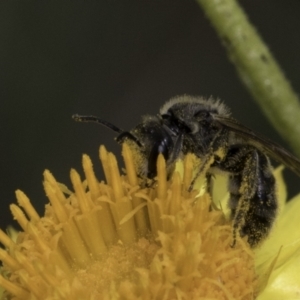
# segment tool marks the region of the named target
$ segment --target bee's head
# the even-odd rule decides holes
[[[130,131],[125,131],[106,121],[94,116],[73,115],[72,118],[77,121],[82,122],[95,122],[104,126],[118,133],[116,141],[121,144],[125,142],[127,143],[133,152],[135,165],[137,173],[140,177],[147,177],[151,179],[157,175],[156,164],[159,153],[163,154],[166,161],[168,161],[173,148],[173,141],[167,129],[163,125],[160,118],[153,116],[145,116],[140,124],[139,124]],[[170,171],[173,167],[173,164],[167,163],[167,171],[169,175]]]
[[[136,166],[137,173],[142,177],[147,177],[151,179],[155,177],[157,173],[157,169],[156,165],[158,156],[161,152],[167,162],[173,149],[173,141],[167,129],[163,125],[158,117],[154,116],[144,116],[143,121],[131,130],[120,133],[116,140],[118,143],[122,143],[126,142],[129,146],[134,154]]]

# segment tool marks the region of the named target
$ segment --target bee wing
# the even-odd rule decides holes
[[[252,145],[278,162],[283,164],[300,177],[300,160],[292,154],[279,145],[260,135],[254,132],[234,119],[223,117],[218,115],[214,116],[215,120],[233,132],[238,136],[248,141]]]

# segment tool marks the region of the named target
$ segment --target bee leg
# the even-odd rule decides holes
[[[252,153],[248,153],[243,157],[243,161],[236,162],[241,165],[242,163],[243,167],[240,174],[230,177],[229,182],[230,200],[229,204],[232,210],[233,222],[233,241],[231,246],[234,247],[236,243],[236,239],[237,233],[241,231],[242,228],[245,224],[245,218],[249,209],[251,200],[254,196],[255,192],[255,185],[257,170],[256,156],[254,150]]]
[[[229,185],[230,199],[229,204],[233,218],[233,239],[232,248],[236,243],[236,237],[238,233],[242,236],[248,236],[248,243],[252,246],[257,245],[269,232],[275,218],[277,210],[277,200],[275,190],[275,179],[273,175],[269,160],[264,154],[248,146],[243,147],[234,147],[229,150],[226,157],[219,166],[221,169],[226,170],[232,174],[229,180]]]
[[[225,141],[224,138],[227,135],[222,136],[223,131],[219,131],[211,142],[207,152],[202,158],[201,156],[201,162],[196,174],[192,181],[188,190],[190,192],[191,192],[196,181],[198,177],[209,169],[213,164],[217,164],[219,166],[220,162],[224,159],[224,149],[223,145]]]
[[[210,195],[211,199],[215,198],[213,196],[213,190],[214,184],[213,177],[214,179],[214,174],[208,173],[206,173],[206,192]],[[209,208],[209,212],[210,211],[215,207],[213,200]]]
[[[199,169],[198,169],[196,174],[192,180],[188,190],[188,192],[191,192],[193,188],[195,183],[199,176],[211,166],[214,160],[214,155],[213,151],[209,151],[211,152],[209,153],[202,159]]]
[[[175,141],[174,146],[169,159],[168,158],[168,163],[174,163],[178,158],[182,150],[183,134],[179,134]]]
[[[175,169],[175,165],[176,161],[178,158],[182,149],[183,134],[179,134],[175,141],[174,146],[169,158],[167,160],[167,175],[168,179],[170,178],[173,173]]]
[[[240,231],[241,236],[248,235],[248,243],[253,247],[259,244],[269,233],[273,224],[277,214],[278,206],[276,191],[276,183],[268,157],[259,151],[257,157],[258,158],[257,165],[257,173],[255,178],[253,178],[255,187],[255,195],[250,199],[248,210],[246,211],[244,223]]]
[[[207,173],[206,176],[206,192],[211,195],[212,195],[213,187],[213,182],[212,177],[213,179],[213,174],[209,173]]]

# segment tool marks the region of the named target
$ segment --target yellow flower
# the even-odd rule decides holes
[[[12,204],[11,211],[23,230],[15,241],[0,230],[0,241],[7,250],[0,249],[0,258],[3,263],[0,279],[0,284],[5,290],[3,299],[86,299],[256,299],[293,299],[285,297],[278,298],[274,297],[268,298],[272,284],[276,287],[277,273],[285,273],[286,263],[294,264],[300,247],[282,239],[271,242],[280,228],[289,219],[289,203],[284,207],[270,239],[254,252],[243,239],[238,238],[236,246],[232,249],[232,231],[230,221],[226,220],[226,205],[221,203],[222,210],[216,208],[203,188],[204,174],[199,178],[198,189],[187,193],[193,174],[194,157],[186,156],[183,166],[182,179],[178,172],[174,173],[172,179],[167,182],[165,163],[161,156],[158,161],[158,174],[157,183],[148,188],[139,187],[131,153],[125,144],[123,154],[127,175],[120,175],[115,157],[100,146],[100,156],[107,183],[98,182],[94,174],[91,161],[87,155],[83,155],[83,167],[86,179],[82,181],[75,170],[70,171],[74,192],[69,191],[67,187],[57,182],[49,171],[45,171],[44,187],[50,202],[47,206],[43,217],[39,216],[24,193],[16,191],[19,206]],[[216,188],[213,195],[216,199],[226,198],[220,188]],[[280,184],[279,189],[282,200],[284,188]],[[279,252],[280,247],[283,243],[288,246]],[[290,262],[292,252],[295,258]],[[266,253],[271,248],[272,254]]]

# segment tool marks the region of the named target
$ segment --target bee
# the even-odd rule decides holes
[[[129,131],[122,130],[112,124],[97,117],[73,115],[75,121],[94,122],[100,123],[119,134],[115,139],[119,143],[128,142],[135,150],[137,157],[136,169],[139,176],[152,179],[157,175],[156,164],[159,153],[163,154],[166,161],[167,172],[170,177],[175,165],[176,161],[188,153],[192,153],[201,160],[197,170],[197,174],[191,184],[191,190],[197,177],[206,169],[208,185],[212,176],[219,172],[228,174],[229,205],[233,224],[233,238],[232,247],[236,242],[236,235],[247,236],[249,244],[253,247],[257,246],[269,233],[277,214],[278,206],[276,191],[276,184],[269,157],[285,165],[300,177],[300,160],[280,146],[257,134],[231,117],[229,108],[219,101],[212,98],[207,99],[185,95],[173,98],[162,106],[158,115],[150,115],[142,117],[142,121]]]

